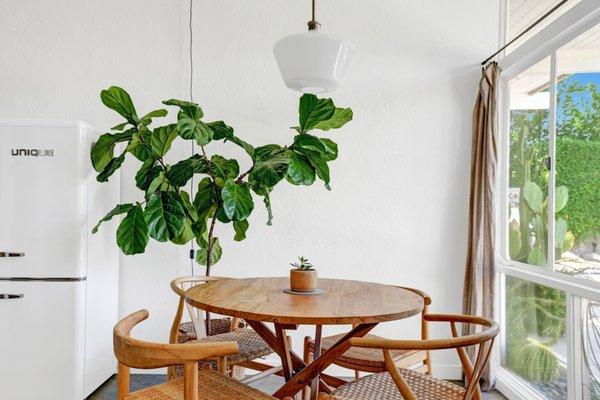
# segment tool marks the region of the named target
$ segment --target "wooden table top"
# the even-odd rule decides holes
[[[293,295],[282,292],[289,287],[289,278],[259,278],[229,279],[197,285],[186,291],[186,301],[196,307],[214,313],[251,320],[284,324],[298,324],[321,325],[374,323],[403,319],[420,313],[424,306],[422,297],[410,291],[389,285],[357,281],[318,278],[318,287],[324,290],[324,294],[314,295]]]

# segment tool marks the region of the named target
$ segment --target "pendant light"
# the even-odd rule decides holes
[[[274,46],[273,50],[280,72],[287,87],[305,93],[320,94],[335,91],[339,86],[344,77],[353,56],[355,48],[353,44],[334,35],[319,31],[320,25],[315,18],[315,0],[312,0],[312,19],[308,23],[308,32],[291,35],[279,40]]]

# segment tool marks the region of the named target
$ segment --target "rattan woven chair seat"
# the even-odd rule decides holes
[[[264,393],[250,387],[242,384],[235,380],[213,370],[203,369],[198,373],[199,400],[273,400],[274,398]],[[162,384],[137,391],[126,396],[125,400],[184,400],[184,385],[183,378],[177,378]]]
[[[190,320],[189,322],[180,323],[179,330],[178,343],[184,343],[188,341],[195,340],[197,339],[197,336],[195,328],[192,322]],[[230,331],[231,319],[229,318],[224,318],[214,319],[214,318],[210,320],[211,330],[210,328],[211,335],[216,335],[229,332]],[[245,327],[245,323],[241,322],[239,327]]]
[[[386,372],[366,376],[358,380],[347,383],[333,391],[328,397],[329,399],[342,400],[404,400],[389,374]],[[428,375],[405,369],[400,369],[400,372],[415,395],[418,400],[463,400],[465,393],[465,389],[445,381],[433,378]]]
[[[342,355],[338,357],[334,363],[349,369],[362,370],[370,372],[384,372],[386,369],[382,350],[378,349],[351,347]],[[425,351],[403,350],[393,350],[391,353],[395,363],[399,367],[407,368],[425,359],[427,355]],[[321,347],[323,352],[332,347],[344,335],[340,334],[323,338]],[[309,350],[314,353],[314,340],[309,343]],[[365,338],[381,338],[375,335],[366,335]]]
[[[237,341],[239,353],[225,357],[228,365],[234,365],[250,361],[273,353],[273,351],[268,345],[256,332],[249,328],[242,328],[234,331],[205,337],[193,342],[198,342],[202,343],[211,342],[216,342]],[[218,369],[215,361],[207,360],[203,362],[199,362],[200,369],[204,363],[209,365],[214,369]],[[183,376],[183,366],[176,366],[176,376]]]

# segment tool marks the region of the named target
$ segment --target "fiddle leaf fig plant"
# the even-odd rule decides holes
[[[104,105],[118,113],[125,120],[100,137],[91,149],[91,160],[99,182],[106,182],[122,166],[125,159],[130,155],[138,159],[141,164],[135,176],[135,186],[144,193],[144,201],[117,205],[100,220],[91,232],[96,233],[102,223],[118,215],[125,215],[117,230],[116,241],[122,252],[127,255],[144,253],[150,238],[160,242],[171,242],[180,246],[195,240],[199,247],[195,260],[206,267],[206,274],[210,275],[210,267],[221,259],[222,249],[215,232],[216,223],[233,225],[236,241],[245,240],[249,226],[249,218],[255,207],[254,198],[261,197],[268,213],[267,225],[271,225],[272,217],[270,193],[276,185],[285,180],[294,185],[312,185],[318,177],[329,190],[330,174],[329,163],[338,157],[338,145],[330,139],[321,137],[316,131],[327,131],[340,128],[353,118],[352,110],[348,108],[337,108],[331,99],[323,99],[311,94],[305,94],[300,97],[298,125],[292,128],[296,131],[290,144],[270,144],[254,147],[236,135],[233,128],[222,121],[205,121],[203,110],[197,103],[174,99],[163,101],[163,105],[177,108],[177,121],[162,126],[151,127],[155,119],[166,117],[169,112],[163,108],[154,110],[140,117],[128,93],[120,87],[113,86],[101,92],[100,97]],[[242,173],[237,160],[217,154],[208,156],[205,148],[214,142],[226,142],[240,147],[251,160],[251,167]],[[201,152],[172,164],[166,163],[165,158],[175,140],[195,141]],[[200,177],[193,197],[184,189],[195,174]],[[115,154],[116,147],[123,150]]]

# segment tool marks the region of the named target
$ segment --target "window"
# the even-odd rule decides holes
[[[502,195],[499,210],[503,223],[499,225],[499,316],[502,326],[500,388],[511,400],[600,400],[600,6],[591,0],[581,0],[541,32],[522,44],[521,48],[506,58],[507,66],[501,63],[500,128],[502,175]],[[510,0],[510,4],[523,2]]]
[[[542,285],[509,276],[506,280],[506,301],[505,305],[506,315],[505,321],[506,327],[503,366],[516,374],[542,396],[549,399],[567,399],[567,382],[566,299],[565,292]]]

